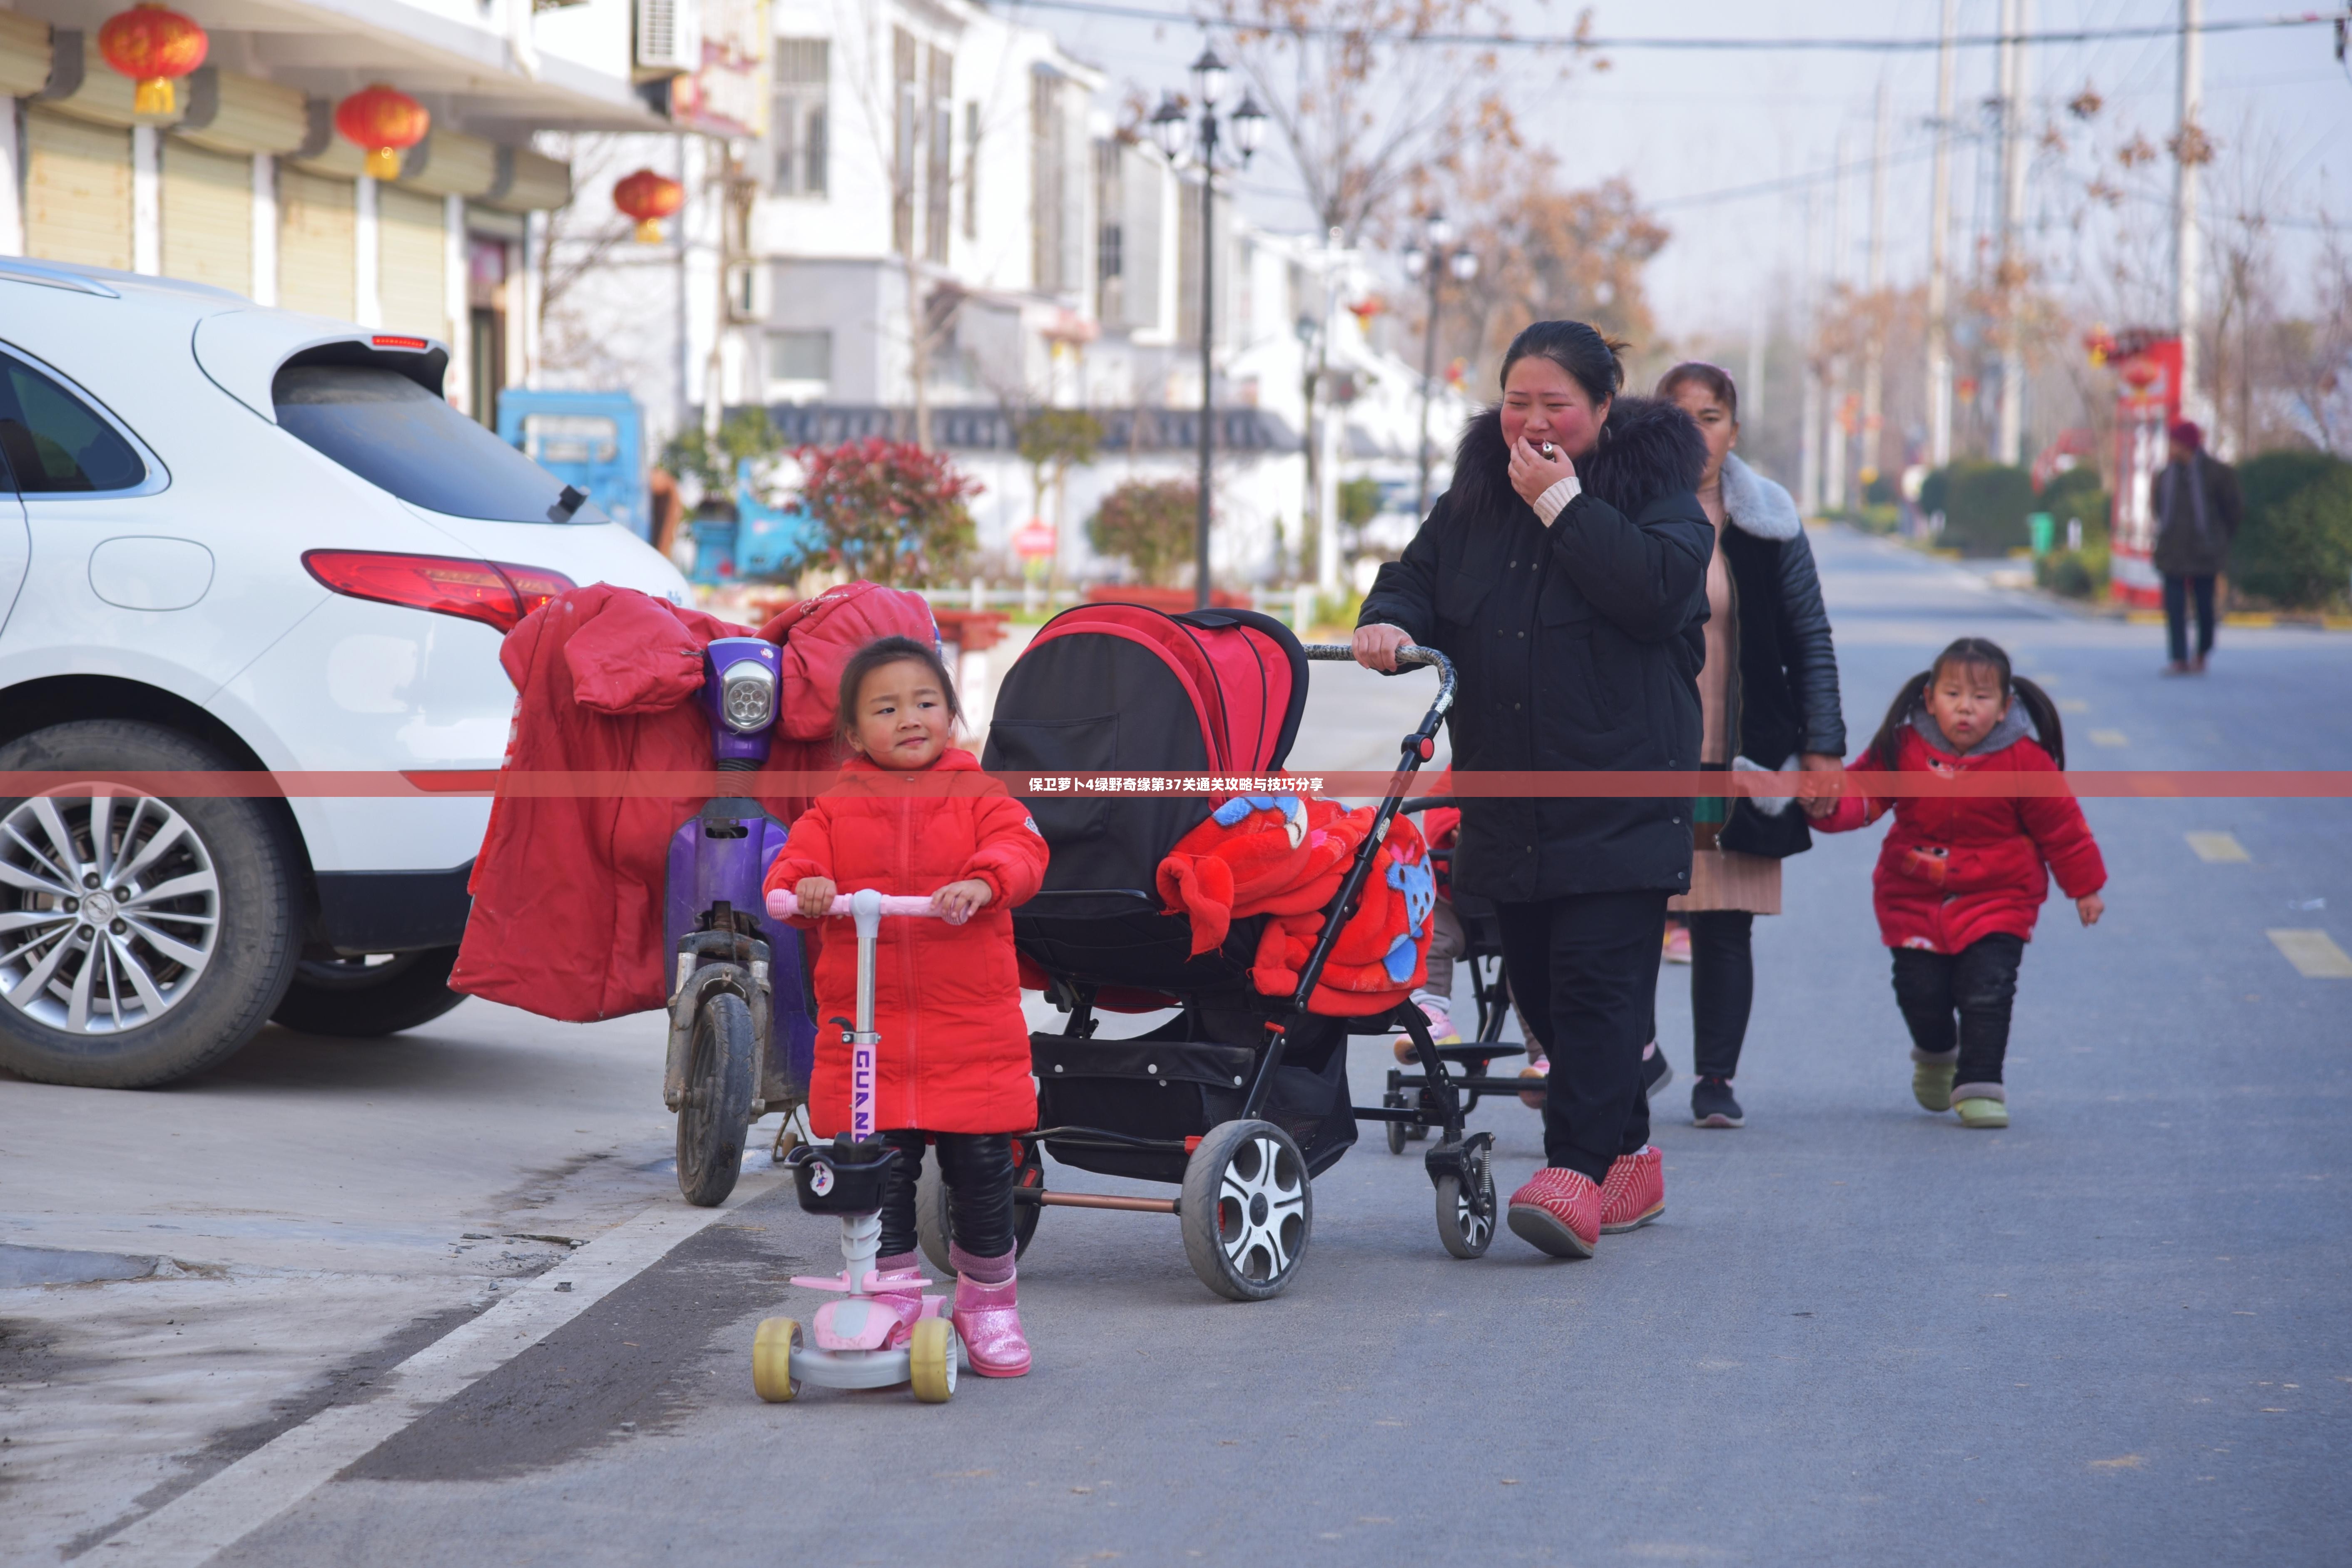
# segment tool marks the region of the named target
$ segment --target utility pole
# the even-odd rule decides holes
[[[1929,465],[1940,468],[1950,462],[1953,410],[1949,333],[1949,239],[1951,199],[1951,130],[1954,102],[1958,0],[1942,0],[1932,181],[1927,313],[1926,400]]]
[[[1317,580],[1318,595],[1336,595],[1340,586],[1339,523],[1338,513],[1338,466],[1340,433],[1345,412],[1337,406],[1329,370],[1329,351],[1340,310],[1341,230],[1335,226],[1327,230],[1323,266],[1324,313],[1319,341],[1321,347],[1320,423],[1311,437],[1318,443]]]
[[[2025,113],[2028,79],[2027,48],[2021,35],[2032,25],[2032,0],[2002,0],[2001,89],[2002,109],[2002,195],[1998,284],[2004,314],[1997,417],[1996,458],[2002,463],[2015,466],[2022,460],[2023,433],[2024,360],[2021,313],[2025,276],[2021,234],[2027,166]]]
[[[1850,443],[1842,423],[1846,363],[1842,350],[1829,357],[1825,403],[1822,501],[1825,508],[1832,511],[1843,510],[1847,500],[1846,486]],[[1850,240],[1846,193],[1847,136],[1842,132],[1837,141],[1834,157],[1831,251],[1828,279],[1833,307]]]
[[[1869,320],[1862,401],[1862,468],[1872,481],[1883,471],[1883,381],[1885,334],[1884,290],[1885,283],[1884,247],[1891,129],[1891,99],[1886,79],[1882,75],[1877,92],[1866,272]]]
[[[2176,324],[2181,346],[2181,405],[2184,417],[2195,417],[2204,405],[2198,393],[2200,259],[2197,225],[2200,165],[2205,153],[2201,128],[2201,46],[2202,0],[2182,0],[2174,209],[2174,241],[2176,269]]]
[[[1799,491],[1801,510],[1809,516],[1822,510],[1822,493],[1821,471],[1823,389],[1817,336],[1817,277],[1815,258],[1818,191],[1809,184],[1805,193],[1801,272],[1801,300],[1798,334],[1801,370],[1801,386]]]
[[[1764,388],[1769,323],[1765,295],[1759,290],[1752,299],[1747,360],[1740,400],[1744,408],[1742,422],[1760,421],[1765,406]]]

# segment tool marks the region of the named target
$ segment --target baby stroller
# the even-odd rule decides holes
[[[1476,1258],[1487,1249],[1497,1214],[1486,1133],[1465,1135],[1461,1083],[1410,1003],[1360,1018],[1318,1016],[1307,1005],[1343,923],[1363,891],[1374,856],[1454,698],[1453,668],[1435,650],[1406,648],[1400,660],[1436,667],[1440,688],[1423,721],[1402,740],[1400,766],[1331,905],[1293,996],[1259,994],[1248,975],[1264,918],[1237,919],[1222,947],[1192,956],[1189,922],[1169,915],[1153,887],[1160,860],[1213,809],[1202,795],[1141,795],[1119,801],[1080,792],[1024,796],[1053,855],[1044,890],[1013,913],[1016,942],[1067,1018],[1061,1032],[1032,1036],[1041,1127],[1019,1137],[1026,1150],[1016,1201],[1033,1211],[1055,1205],[1174,1214],[1191,1265],[1212,1291],[1239,1301],[1273,1298],[1293,1279],[1312,1234],[1311,1181],[1353,1144],[1358,1119],[1433,1127],[1442,1134],[1425,1154],[1442,1242],[1455,1257]],[[1265,775],[1284,765],[1304,708],[1309,659],[1349,659],[1344,646],[1303,647],[1283,624],[1255,612],[1218,609],[1170,616],[1139,606],[1104,604],[1068,610],[1044,627],[1006,676],[997,699],[983,765],[1011,772]],[[1413,1037],[1421,1064],[1413,1106],[1351,1107],[1347,1077],[1348,1037],[1402,1032]],[[1039,1144],[1065,1166],[1179,1186],[1174,1199],[1045,1191]],[[1138,1038],[1097,1039],[1097,1013],[1170,1008],[1179,1016]],[[935,1201],[920,1211],[936,1237]]]
[[[1524,1047],[1501,1043],[1501,1034],[1513,1005],[1496,913],[1493,901],[1453,889],[1448,895],[1465,933],[1465,950],[1460,958],[1469,971],[1477,1019],[1472,1037],[1461,1045],[1439,1047],[1440,1055],[1463,1070],[1455,1086],[1468,1096],[1464,1113],[1475,1110],[1484,1093],[1521,1093],[1528,1086],[1521,1079],[1491,1078],[1487,1072],[1494,1059],[1525,1054]],[[1391,1068],[1382,1103],[1391,1110],[1413,1110],[1417,1120],[1391,1120],[1385,1127],[1391,1153],[1402,1155],[1409,1142],[1426,1139],[1431,1125],[1444,1119],[1425,1074]],[[1399,815],[1416,815],[1456,805],[1451,795],[1428,795],[1406,801]],[[1429,854],[1443,884],[1450,880],[1453,849],[1433,842]]]

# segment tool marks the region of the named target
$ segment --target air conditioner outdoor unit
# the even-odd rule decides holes
[[[701,68],[700,0],[635,0],[635,64],[644,71],[691,71]]]

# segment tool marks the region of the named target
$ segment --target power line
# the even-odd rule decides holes
[[[1790,191],[1872,168],[1875,160],[1865,158],[1806,173],[1745,185],[1660,199],[1643,204],[1644,210],[1654,211],[1707,205]],[[1918,161],[1933,153],[1932,144],[1924,144],[1905,153],[1890,154],[1886,162],[1890,167]]]
[[[1942,47],[1938,38],[1853,37],[1591,37],[1414,31],[1391,28],[1360,28],[1174,12],[1119,4],[1113,0],[1017,0],[1012,9],[1042,9],[1186,27],[1199,26],[1299,37],[1370,39],[1413,46],[1577,49],[1590,51],[1762,52],[1783,51],[1893,53],[1928,52]],[[1954,41],[1958,47],[1991,47],[2010,43],[2056,44],[2162,39],[2179,37],[2183,29],[2177,22],[2105,27],[1959,35]],[[2201,22],[2194,30],[2207,35],[2332,25],[2347,13],[2309,13]]]

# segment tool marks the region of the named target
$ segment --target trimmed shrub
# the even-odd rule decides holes
[[[1193,482],[1182,480],[1150,481],[1128,480],[1105,496],[1087,525],[1089,540],[1097,554],[1125,559],[1139,583],[1172,587],[1182,566],[1192,562],[1195,552],[1199,489]]]
[[[2085,464],[2054,476],[2042,491],[2035,509],[2051,514],[2062,542],[2068,520],[2079,519],[2084,526],[2084,542],[2105,538],[2110,531],[2112,502],[2108,493],[2103,487],[2096,466]]]
[[[2320,453],[2280,452],[2257,456],[2240,469],[2246,515],[2231,551],[2231,581],[2235,588],[2284,608],[2318,608],[2344,599],[2352,582],[2352,464]]]
[[[2031,477],[2024,468],[1972,459],[1951,465],[1944,509],[1946,522],[1939,542],[1969,555],[1997,556],[2029,544],[2028,514],[2035,509]]]
[[[823,531],[831,562],[854,574],[889,586],[921,586],[961,580],[975,543],[975,532],[965,498],[981,492],[981,485],[958,472],[944,455],[877,437],[845,443],[832,448],[802,447],[794,454],[803,468],[803,495],[806,509]]]

